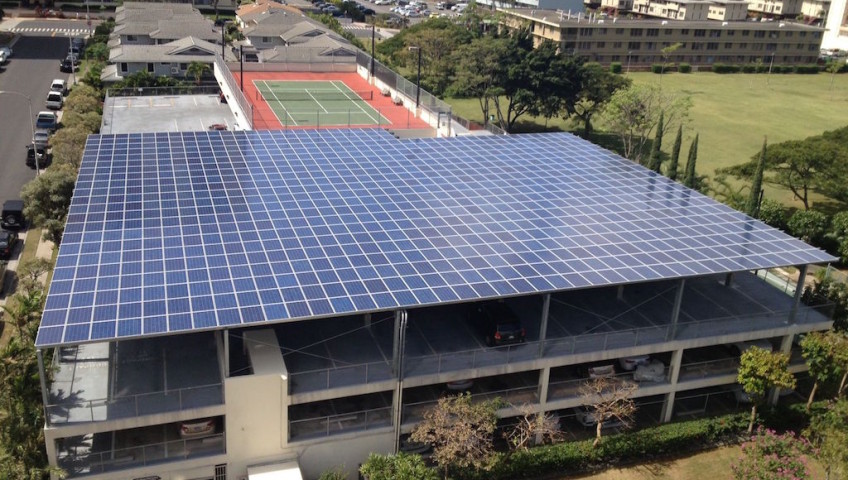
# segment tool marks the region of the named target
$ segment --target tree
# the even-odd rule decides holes
[[[666,65],[671,54],[672,54],[682,47],[684,43],[678,42],[671,45],[665,47],[661,49],[663,60],[662,68],[660,74],[660,85],[662,84],[662,80],[666,67]]]
[[[415,72],[417,68],[417,62],[418,52],[408,47],[417,47],[421,49],[422,65],[422,77],[421,82],[424,88],[437,95],[441,95],[449,86],[451,82],[451,77],[457,64],[453,60],[455,51],[462,45],[467,45],[472,39],[472,32],[454,23],[445,21],[434,22],[427,28],[418,28],[406,34],[403,39],[405,48],[396,52],[396,56],[401,56],[405,65]],[[355,3],[350,2],[351,6],[356,9]]]
[[[825,235],[829,226],[828,217],[824,213],[812,210],[798,210],[791,216],[787,222],[787,226],[791,234],[808,243],[818,244]]]
[[[88,136],[90,132],[85,131],[83,127],[75,125],[58,130],[54,135],[51,140],[53,160],[57,165],[70,165],[75,171],[79,169]]]
[[[696,189],[698,185],[698,181],[696,171],[697,151],[699,136],[697,133],[690,146],[687,162],[685,168],[685,172],[683,182],[684,186],[694,189]]]
[[[805,335],[800,343],[802,354],[809,368],[809,374],[814,381],[806,406],[806,410],[809,414],[816,393],[820,385],[834,377],[837,373],[837,367],[834,361],[833,347],[837,345],[828,337],[835,333],[831,331],[826,333],[818,332],[811,332]]]
[[[823,276],[817,276],[812,288],[806,287],[802,296],[802,300],[805,304],[813,307],[824,306],[828,308],[832,308],[833,329],[838,332],[845,333],[848,329],[848,285]]]
[[[41,277],[51,270],[52,266],[51,262],[43,258],[38,257],[29,259],[20,262],[16,271],[17,277],[17,284],[16,291],[27,294],[34,291],[39,291],[43,292],[44,286]]]
[[[742,352],[737,380],[752,402],[752,407],[748,433],[752,433],[758,406],[763,403],[769,390],[776,387],[790,389],[794,388],[796,383],[793,374],[788,370],[789,356],[779,352],[774,352],[754,346]]]
[[[837,375],[842,375],[837,392],[837,395],[840,399],[843,395],[846,387],[846,381],[848,381],[848,335],[844,332],[839,332],[833,331],[829,338],[831,345],[833,355],[832,360],[835,367],[835,371]]]
[[[464,468],[487,469],[494,454],[492,441],[497,419],[496,412],[497,404],[491,401],[472,403],[470,394],[457,395],[440,398],[436,406],[424,413],[424,419],[416,426],[411,435],[412,441],[426,443],[433,445],[433,459],[443,470],[447,479],[450,468]]]
[[[187,69],[186,74],[193,77],[197,85],[200,85],[202,77],[210,72],[210,67],[207,63],[198,61],[194,61],[189,64]]]
[[[522,413],[518,418],[518,422],[505,436],[512,448],[516,450],[526,450],[537,443],[544,443],[546,440],[553,444],[562,439],[562,435],[558,418],[546,412],[542,412],[538,413],[534,412],[530,406],[525,404],[517,408]]]
[[[757,218],[771,226],[780,229],[786,229],[786,208],[779,202],[765,197],[760,204]]]
[[[848,160],[848,148],[823,135],[800,140],[793,140],[767,146],[764,170],[763,183],[789,190],[794,198],[802,202],[805,210],[810,210],[810,192],[818,192],[841,201],[848,199],[848,194],[844,193],[844,186],[848,181],[848,172],[843,167]],[[751,179],[756,175],[760,154],[756,154],[749,162],[719,170],[742,179]]]
[[[101,78],[102,73],[105,63],[97,61],[92,61],[89,65],[88,69],[82,77],[81,81],[87,85],[97,89],[101,89],[103,85]]]
[[[90,60],[94,60],[100,62],[106,62],[109,60],[109,56],[110,52],[107,44],[103,43],[91,43],[85,51],[85,55],[86,59]]]
[[[21,195],[25,205],[24,214],[35,226],[43,228],[45,240],[52,241],[58,245],[61,241],[65,223],[76,179],[76,172],[71,166],[58,164],[50,167],[23,187]]]
[[[602,436],[602,429],[605,421],[616,419],[624,425],[629,427],[637,407],[631,398],[638,386],[633,382],[618,378],[602,377],[589,380],[580,386],[579,391],[583,404],[590,405],[592,418],[596,423],[596,437],[593,443],[594,448],[601,443]]]
[[[576,96],[576,101],[566,105],[566,111],[568,115],[576,115],[583,123],[583,131],[584,137],[588,138],[593,130],[591,121],[596,114],[604,109],[605,105],[609,102],[615,92],[621,89],[629,88],[632,83],[631,79],[613,73],[596,62],[584,63],[580,75],[580,88]]]
[[[663,135],[670,127],[687,124],[692,103],[690,97],[662,91],[655,85],[645,85],[637,84],[625,89],[620,89],[614,93],[604,109],[602,115],[603,121],[609,130],[618,136],[622,145],[622,155],[640,164],[651,132],[655,129],[659,119],[660,112],[664,112]]]
[[[842,211],[832,215],[830,223],[830,230],[825,236],[836,244],[837,251],[840,256],[843,263],[848,262],[848,211]]]
[[[479,102],[484,122],[488,124],[492,99],[500,95],[503,91],[497,80],[503,75],[501,60],[506,54],[508,40],[489,36],[485,36],[474,40],[470,44],[460,46],[454,53],[455,72],[450,89],[452,94],[458,96],[477,98]]]
[[[741,446],[742,455],[736,464],[731,465],[734,480],[804,480],[811,477],[806,464],[806,455],[811,450],[808,442],[797,438],[790,432],[780,435],[773,431],[760,427],[752,438]]]
[[[675,182],[678,176],[679,162],[679,158],[682,142],[682,125],[679,125],[673,148],[667,171],[667,177]]]
[[[94,110],[83,114],[79,114],[74,112],[66,112],[62,118],[62,122],[65,128],[73,128],[78,127],[89,134],[98,132],[99,131],[102,119],[102,115]]]
[[[395,455],[382,455],[374,453],[370,453],[367,460],[360,468],[360,473],[370,480],[438,480],[438,475],[434,470],[427,466],[421,456],[418,455],[401,452]]]
[[[804,432],[806,437],[810,439],[811,443],[816,449],[816,456],[824,466],[827,480],[832,473],[836,474],[838,479],[848,475],[848,450],[846,446],[848,442],[848,400],[839,400],[828,405],[825,412],[814,415],[810,420],[810,425]]]
[[[20,337],[27,337],[27,340],[34,342],[37,330],[44,304],[44,295],[43,291],[33,291],[16,293],[12,298],[14,300],[1,307],[4,313],[3,321],[14,326],[17,332]]]
[[[716,199],[737,210],[744,211],[747,197],[744,193],[745,187],[736,185],[729,180],[726,174],[718,173],[709,182],[709,186],[708,190],[710,195]]]
[[[745,206],[745,212],[752,217],[756,218],[759,210],[760,198],[762,187],[764,169],[765,165],[767,144],[767,139],[764,138],[763,146],[760,155],[751,185],[748,200]]]
[[[64,112],[66,113],[73,112],[81,115],[90,112],[99,112],[100,106],[100,101],[99,97],[79,94],[81,95],[69,95],[64,104]]]
[[[661,152],[663,130],[664,118],[663,112],[660,112],[659,120],[656,128],[656,132],[654,140],[652,143],[652,147],[647,168],[657,173],[661,173],[661,167],[662,163]]]

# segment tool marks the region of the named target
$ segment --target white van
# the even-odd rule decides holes
[[[50,90],[55,92],[59,92],[63,95],[67,95],[67,88],[66,81],[62,79],[54,79],[51,84]]]
[[[451,9],[457,13],[461,13],[468,7],[468,3],[461,3],[456,5]]]
[[[61,92],[54,91],[50,91],[47,95],[46,104],[46,108],[54,110],[59,110],[63,108],[63,96]]]

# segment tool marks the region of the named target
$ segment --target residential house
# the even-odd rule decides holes
[[[168,76],[181,77],[186,76],[189,65],[193,62],[200,62],[209,65],[211,74],[215,54],[222,54],[221,46],[190,36],[169,43],[153,45],[121,45],[111,49],[109,61],[111,65],[104,69],[100,78],[105,82],[119,81],[128,75],[141,71],[145,71],[155,76]],[[225,49],[224,53],[226,61],[235,61],[235,57],[229,49]]]

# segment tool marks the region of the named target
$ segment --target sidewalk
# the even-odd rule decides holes
[[[16,271],[21,260],[26,260],[19,258],[14,260],[10,260],[6,267],[5,273],[0,272],[0,274],[7,274],[6,285],[4,285],[3,290],[0,294],[5,294],[5,296],[0,297],[0,307],[5,305],[9,297],[11,297],[15,292],[10,290],[10,280],[7,273]],[[38,235],[39,241],[35,253],[35,258],[42,258],[51,262],[54,243],[44,240],[40,230]],[[41,278],[42,283],[46,282],[47,276],[46,272]]]

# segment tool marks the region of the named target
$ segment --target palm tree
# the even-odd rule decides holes
[[[186,74],[194,77],[196,84],[199,85],[204,74],[208,73],[210,69],[209,65],[205,63],[197,61],[192,61],[189,65],[186,71]]]

